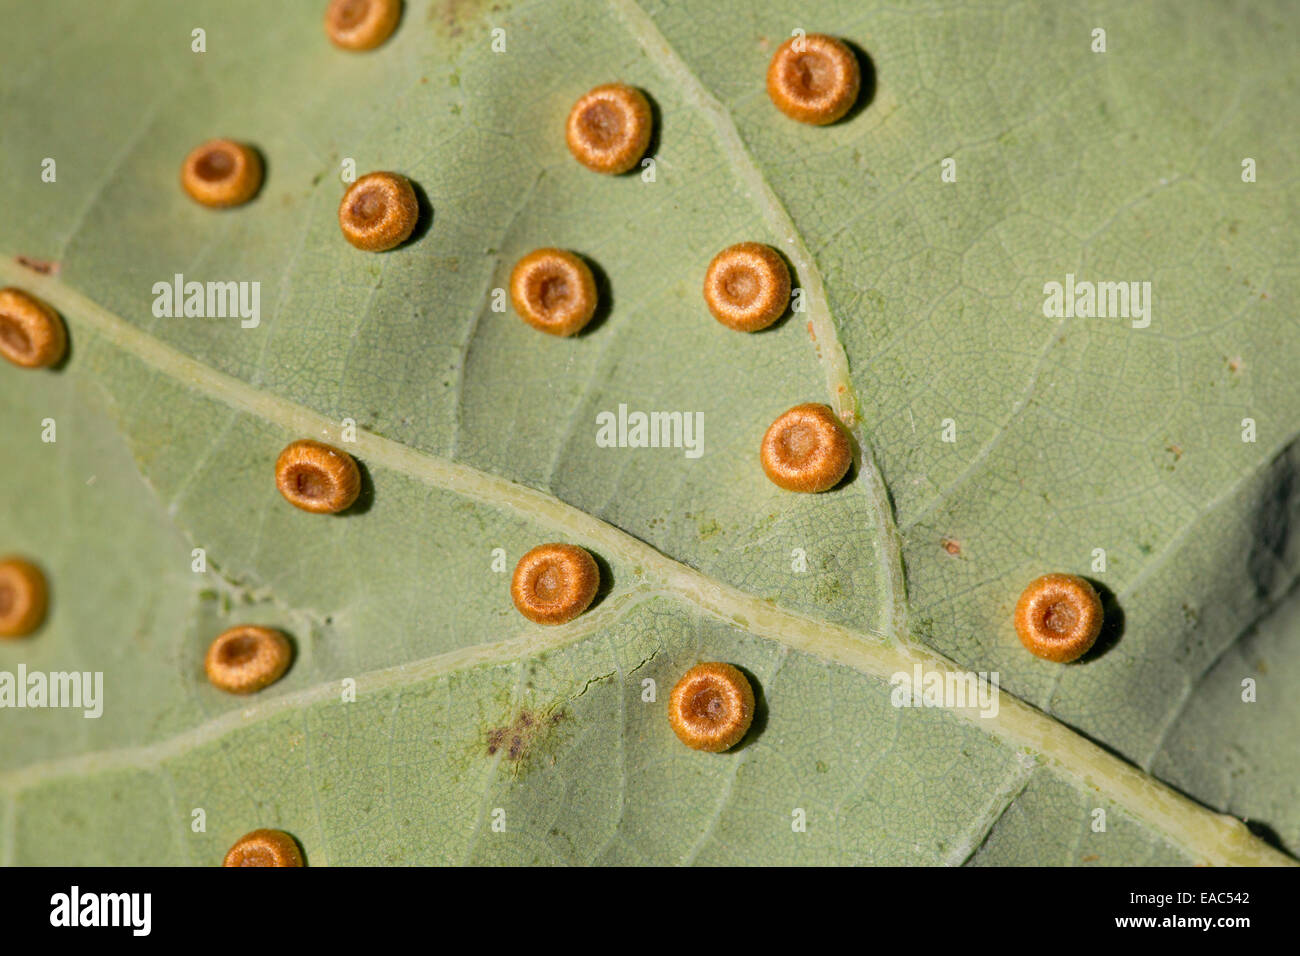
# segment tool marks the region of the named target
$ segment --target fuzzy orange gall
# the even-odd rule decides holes
[[[56,312],[42,301],[17,288],[7,287],[0,290],[0,355],[13,364],[25,368],[47,368],[58,363],[66,353],[67,335],[62,320]]]
[[[357,499],[361,486],[360,472],[356,462],[349,454],[322,442],[311,440],[298,440],[285,447],[276,461],[276,484],[283,497],[296,507],[314,513],[338,513],[351,506]]]
[[[708,309],[719,322],[737,331],[752,332],[769,327],[784,314],[789,304],[791,292],[791,279],[785,260],[772,247],[752,242],[743,242],[724,249],[713,258],[707,269],[703,292]]]
[[[196,202],[209,207],[222,208],[240,205],[253,198],[261,186],[263,178],[263,164],[257,151],[248,146],[229,139],[213,139],[198,146],[187,155],[181,169],[181,182],[184,189]]]
[[[512,600],[521,614],[535,623],[550,625],[567,623],[585,611],[593,600],[599,587],[600,577],[598,566],[590,553],[578,546],[560,543],[550,543],[533,548],[520,559],[514,572],[511,588]]]
[[[48,590],[46,580],[40,569],[30,562],[20,557],[8,557],[0,560],[0,638],[24,637],[35,631],[44,622],[48,604]]]
[[[339,48],[352,51],[367,51],[382,45],[394,31],[400,19],[402,10],[401,0],[332,0],[326,11],[324,24],[327,35],[332,43]]]
[[[1100,597],[1089,581],[1074,575],[1052,573],[1040,577],[1031,582],[1022,593],[1015,608],[1014,622],[1017,633],[1025,647],[1037,656],[1058,663],[1065,663],[1078,659],[1091,649],[1100,633],[1103,621],[1103,609]]]
[[[649,146],[653,122],[652,113],[647,97],[639,89],[620,83],[613,83],[595,87],[576,102],[570,112],[566,125],[566,139],[569,149],[578,161],[593,171],[609,174],[621,174],[635,167]]]
[[[518,314],[532,327],[556,336],[571,336],[582,330],[594,315],[598,302],[598,294],[592,270],[578,255],[561,249],[542,248],[525,255],[513,268],[510,280],[511,300]]]
[[[767,75],[767,89],[772,102],[786,115],[798,121],[814,125],[827,125],[840,119],[852,108],[859,95],[861,79],[858,61],[852,50],[842,40],[822,34],[790,37],[778,48],[771,61]]]
[[[223,867],[302,867],[304,863],[299,847],[293,837],[283,831],[271,829],[258,829],[243,836],[233,845],[224,858]]]
[[[808,403],[793,407],[776,419],[764,434],[760,454],[761,463],[769,479],[782,488],[790,491],[815,493],[829,490],[842,480],[852,463],[852,447],[847,431],[832,410],[824,404]]]
[[[205,670],[209,680],[215,686],[230,693],[241,694],[253,693],[277,681],[288,669],[292,656],[292,648],[286,636],[277,630],[258,626],[244,625],[231,628],[219,635],[211,644],[205,658]]]
[[[670,724],[681,741],[691,748],[711,752],[721,752],[729,749],[740,741],[751,726],[755,709],[755,698],[752,687],[744,673],[732,665],[720,662],[708,662],[691,667],[672,689],[669,707]]]
[[[381,171],[370,173],[356,180],[345,193],[340,203],[338,217],[341,230],[349,243],[358,249],[375,252],[387,251],[406,241],[414,230],[419,218],[419,203],[413,186],[407,178],[397,173]]]

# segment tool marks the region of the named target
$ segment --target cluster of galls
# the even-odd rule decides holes
[[[765,80],[770,99],[784,114],[801,122],[823,126],[840,120],[857,101],[861,82],[858,60],[848,45],[833,37],[813,33],[788,39],[774,54]],[[829,406],[809,402],[790,409],[773,422],[762,439],[760,458],[765,473],[778,487],[795,492],[823,492],[838,485],[852,466],[853,450],[848,431]],[[784,257],[768,245],[744,241],[720,251],[707,266],[703,289],[706,306],[719,323],[737,331],[755,333],[774,324],[789,308],[792,279]],[[634,87],[614,82],[595,87],[573,105],[564,128],[568,149],[586,168],[609,175],[625,174],[640,162],[651,140],[653,113],[646,95]],[[691,667],[672,689],[668,711],[672,730],[690,748],[719,753],[738,744],[752,725],[756,698],[746,674],[729,663],[707,662]],[[520,258],[510,275],[510,297],[519,316],[532,327],[555,336],[574,336],[590,322],[598,306],[598,289],[590,266],[575,253],[547,246]],[[1075,660],[1093,646],[1102,625],[1101,602],[1087,580],[1051,573],[1032,582],[1015,609],[1015,628],[1026,648],[1057,663]],[[518,561],[510,594],[520,614],[539,624],[561,626],[591,606],[600,586],[599,567],[590,553],[577,545],[551,542],[532,549]],[[340,228],[348,243],[363,251],[384,252],[407,242],[417,224],[421,209],[413,183],[398,173],[378,171],[362,176],[346,190],[337,212]],[[315,440],[299,440],[284,448],[275,465],[276,486],[290,503],[313,514],[337,514],[352,506],[361,491],[360,470],[350,454]],[[279,680],[292,662],[292,645],[283,632],[243,624],[218,635],[207,652],[204,669],[213,685],[232,693],[251,694]],[[214,208],[236,207],[254,199],[263,184],[264,164],[256,148],[224,137],[200,144],[184,159],[181,186],[197,203]],[[0,355],[26,369],[58,365],[67,350],[66,330],[55,310],[20,289],[0,289]],[[0,637],[24,636],[39,627],[47,610],[47,585],[41,570],[23,558],[0,559]],[[400,21],[401,0],[332,0],[326,13],[325,30],[335,46],[355,52],[383,45]],[[227,853],[225,866],[302,866],[304,860],[295,839],[283,831],[262,829],[245,835]]]

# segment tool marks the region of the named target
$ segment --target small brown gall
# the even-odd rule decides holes
[[[1058,663],[1074,661],[1089,651],[1099,635],[1103,621],[1103,609],[1100,597],[1089,581],[1074,575],[1052,573],[1037,578],[1028,585],[1017,602],[1014,617],[1015,628],[1024,646],[1037,656]]]
[[[566,126],[566,139],[569,149],[578,161],[593,171],[609,174],[621,174],[635,167],[644,154],[650,142],[653,120],[649,101],[639,89],[619,83],[596,86],[576,102],[570,112]]]
[[[707,269],[703,292],[708,309],[719,322],[737,331],[754,332],[769,327],[784,314],[790,302],[791,282],[788,268],[782,256],[769,246],[752,242],[743,242],[724,249],[713,258]]]
[[[66,353],[67,337],[65,328],[59,315],[42,301],[17,288],[7,287],[0,290],[0,355],[10,362],[24,368],[47,368],[58,363]]]
[[[352,51],[367,51],[382,45],[394,31],[401,17],[402,7],[401,0],[332,0],[326,11],[324,24],[327,35],[332,43],[339,48]]]
[[[40,627],[45,618],[48,604],[48,592],[46,580],[40,569],[27,560],[17,557],[0,558],[0,638],[22,637],[30,634]]]
[[[283,831],[270,829],[258,829],[243,836],[233,845],[224,858],[223,867],[300,867],[304,865],[300,849],[293,837]]]
[[[361,486],[360,472],[356,462],[349,454],[324,443],[308,439],[296,441],[285,447],[277,459],[275,471],[277,487],[286,500],[300,509],[314,513],[338,513],[350,507],[357,499]]]
[[[411,182],[404,176],[391,172],[373,172],[359,178],[345,193],[340,203],[338,217],[341,230],[349,243],[358,249],[374,252],[388,251],[406,241],[414,230],[419,218],[419,203]]]
[[[842,40],[822,34],[789,37],[775,52],[767,72],[767,89],[772,102],[790,118],[813,125],[827,125],[840,119],[852,108],[859,95],[861,79],[857,57]]]
[[[565,624],[586,610],[595,597],[600,581],[599,569],[592,555],[581,547],[560,543],[539,545],[527,552],[518,563],[512,579],[511,594],[515,606],[523,616],[536,623],[548,625]]]
[[[571,336],[582,330],[594,315],[598,302],[598,294],[592,270],[580,257],[568,251],[552,248],[542,248],[525,255],[513,268],[510,280],[511,299],[518,314],[532,327],[556,336]]]
[[[268,686],[281,678],[288,668],[292,657],[292,648],[286,636],[277,630],[258,626],[244,625],[231,628],[222,633],[211,643],[205,658],[205,670],[209,680],[215,686],[230,693],[249,694]]]
[[[263,180],[263,164],[257,151],[246,145],[227,139],[213,139],[198,146],[187,155],[182,167],[181,182],[184,189],[196,202],[209,207],[222,208],[240,205],[248,201],[258,192]]]
[[[691,667],[672,689],[669,707],[669,717],[672,728],[683,743],[694,749],[711,752],[721,752],[729,749],[739,742],[751,726],[755,709],[755,698],[752,687],[744,673],[732,665],[720,662],[708,662]]]
[[[764,435],[760,455],[764,471],[773,483],[789,491],[818,493],[831,489],[847,474],[852,462],[852,445],[846,429],[828,406],[817,403],[806,403],[790,409],[775,420]]]

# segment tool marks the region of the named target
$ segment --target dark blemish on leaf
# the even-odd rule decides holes
[[[29,257],[23,255],[19,255],[14,258],[18,265],[31,270],[41,275],[58,275],[60,268],[59,262],[54,261],[42,260]]]
[[[832,604],[837,602],[845,596],[843,583],[838,579],[832,579],[828,581],[818,581],[814,589],[814,599],[820,603],[827,604]]]
[[[489,730],[486,736],[486,755],[494,756],[501,752],[512,766],[516,773],[545,737],[549,730],[564,718],[564,710],[551,713],[534,711],[524,708],[508,722]]]
[[[463,35],[473,22],[479,20],[485,10],[500,11],[500,4],[490,4],[485,0],[435,0],[428,9],[428,22],[434,27],[435,31],[450,39],[455,39]]]

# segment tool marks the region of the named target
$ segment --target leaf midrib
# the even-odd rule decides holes
[[[667,556],[637,538],[550,495],[357,429],[357,441],[350,445],[365,461],[583,539],[600,553],[629,565],[658,590],[727,624],[885,681],[920,664],[923,674],[965,673],[948,659],[899,635],[858,631],[789,611],[714,579]],[[1295,862],[1254,837],[1240,820],[1212,812],[1109,753],[1066,726],[1003,690],[997,716],[981,717],[977,708],[944,708],[1125,808],[1198,858],[1217,864],[1287,864]],[[0,279],[22,285],[117,348],[167,376],[234,409],[258,417],[297,435],[310,435],[342,444],[339,425],[321,414],[220,372],[162,343],[57,280],[27,271],[10,256],[0,260]],[[534,652],[560,646],[574,640],[576,624],[522,637]],[[0,776],[0,788],[12,793],[37,776],[33,765]],[[511,642],[499,642],[465,650],[462,666],[477,654],[494,655]],[[335,688],[329,683],[298,693],[325,694]],[[57,773],[58,762],[40,774],[40,780]],[[455,666],[444,654],[440,667]]]

